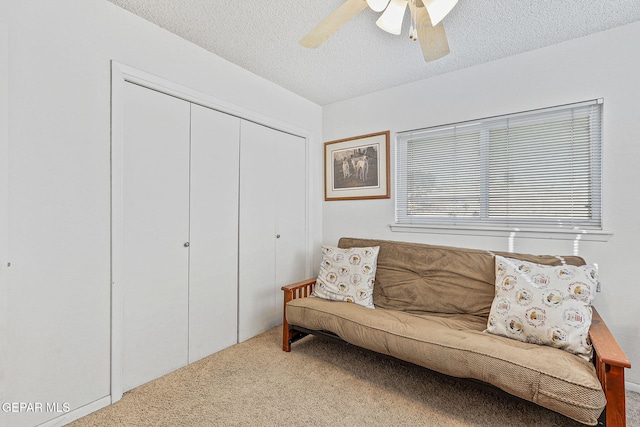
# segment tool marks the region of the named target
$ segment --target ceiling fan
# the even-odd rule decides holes
[[[346,23],[368,7],[377,12],[383,12],[376,22],[377,26],[390,33],[398,36],[401,32],[403,19],[407,8],[410,10],[411,24],[409,37],[413,40],[419,40],[425,62],[432,61],[445,56],[450,52],[442,20],[456,4],[458,0],[347,0],[299,41],[303,47],[314,48],[319,46]]]

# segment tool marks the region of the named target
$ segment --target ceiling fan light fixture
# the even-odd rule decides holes
[[[373,11],[377,12],[381,12],[386,8],[389,3],[389,0],[366,0],[366,1],[368,5]]]
[[[458,0],[422,0],[429,14],[431,20],[431,24],[434,26],[438,24],[453,8],[457,3]]]
[[[376,25],[385,31],[398,36],[401,32],[403,19],[408,2],[408,0],[391,0],[386,8],[384,12],[376,22]]]

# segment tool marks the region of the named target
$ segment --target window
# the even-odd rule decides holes
[[[396,146],[396,224],[453,227],[478,226],[502,229],[524,228],[573,230],[578,229],[601,230],[601,159],[602,133],[601,129],[602,101],[589,102],[399,133]]]

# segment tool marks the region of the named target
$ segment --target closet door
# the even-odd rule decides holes
[[[304,138],[288,134],[280,134],[276,148],[277,165],[275,169],[277,173],[277,210],[275,218],[276,230],[276,236],[280,236],[276,241],[276,308],[280,323],[282,320],[282,303],[283,297],[282,286],[307,278],[307,218],[306,179],[307,175],[306,152],[306,142]]]
[[[239,266],[239,341],[243,341],[280,324],[282,320],[282,285],[303,279],[305,274],[306,216],[306,153],[305,140],[252,122],[243,121],[241,135]]]
[[[125,101],[123,163],[123,236],[122,249],[123,337],[122,381],[124,392],[187,364],[188,341],[188,263],[189,251],[185,244],[189,238],[189,154],[190,106],[187,102],[126,82],[124,95]]]
[[[276,213],[276,196],[278,192],[274,170],[276,166],[276,157],[275,146],[277,142],[278,132],[257,124],[243,120],[241,127],[240,186],[239,272],[239,312],[238,341],[243,341],[265,331],[275,320],[273,301],[273,295],[275,284],[275,251],[276,229],[274,220]]]
[[[237,293],[239,149],[240,119],[194,104],[191,108],[191,201],[189,295],[189,363],[195,361],[229,346],[237,343]]]

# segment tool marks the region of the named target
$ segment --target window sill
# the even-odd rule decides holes
[[[523,238],[542,239],[573,240],[607,242],[613,235],[613,231],[601,230],[578,229],[572,230],[550,229],[528,229],[469,226],[448,226],[405,224],[391,224],[390,229],[394,232],[425,233],[457,235],[487,236],[492,237]]]

